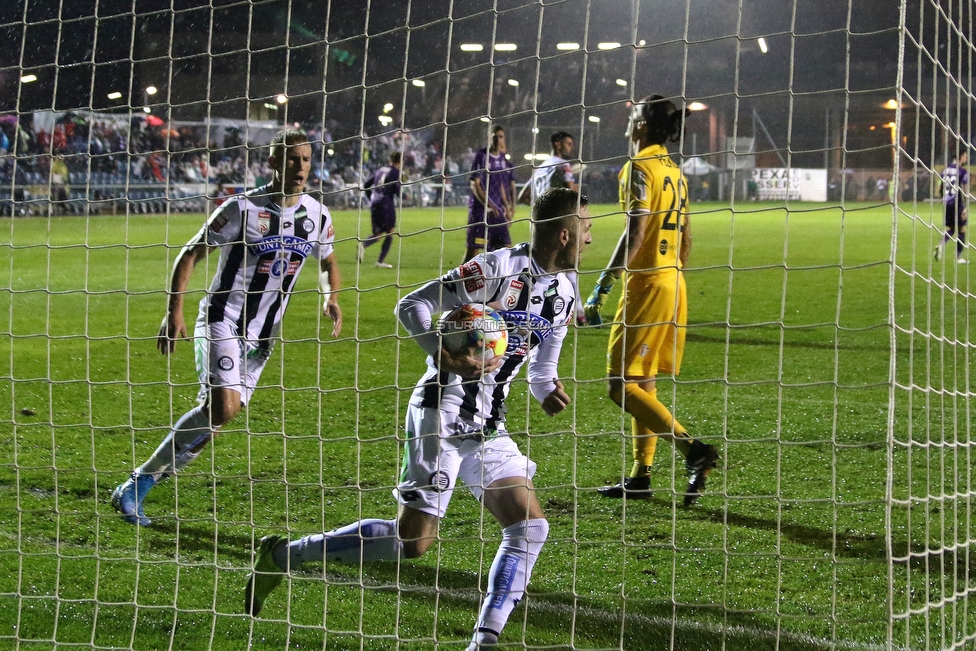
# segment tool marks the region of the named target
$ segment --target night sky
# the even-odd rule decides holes
[[[239,2],[214,0],[212,8],[187,0],[20,0],[0,7],[0,34],[7,45],[0,49],[0,111],[25,113],[40,109],[128,110],[148,102],[142,88],[155,84],[161,91],[152,101],[172,119],[201,119],[207,116],[246,117],[245,99],[270,102],[280,92],[290,97],[283,119],[309,124],[331,119],[342,137],[381,130],[375,120],[383,105],[392,101],[397,126],[420,129],[437,123],[464,124],[486,115],[516,124],[588,126],[589,115],[600,117],[604,131],[617,132],[626,116],[625,102],[653,92],[706,103],[722,113],[726,131],[747,129],[754,109],[776,138],[795,150],[824,147],[824,121],[848,119],[853,136],[891,118],[880,105],[894,94],[899,62],[898,2],[873,0],[688,0],[684,3],[667,0],[467,0],[451,3],[446,0]],[[928,1],[914,0],[908,8],[905,86],[912,94],[945,95],[945,89],[934,83],[929,53],[960,73],[959,34],[950,35]],[[574,53],[556,50],[557,42],[577,42],[584,48]],[[490,52],[492,43],[516,43],[516,52]],[[459,51],[467,41],[486,45],[480,54]],[[600,51],[598,42],[621,42],[619,50]],[[35,73],[39,81],[21,85],[20,76]],[[762,54],[756,40],[764,36],[770,52]],[[427,81],[421,92],[409,83],[415,78]],[[124,94],[120,100],[107,99],[112,90]]]

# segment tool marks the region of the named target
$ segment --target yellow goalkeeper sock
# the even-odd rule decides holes
[[[626,382],[624,386],[624,409],[634,417],[642,426],[659,435],[671,437],[676,448],[686,457],[690,448],[692,440],[688,435],[687,431],[674,417],[667,407],[656,398],[656,389],[647,392],[636,383]]]
[[[632,444],[634,463],[629,477],[633,478],[650,476],[657,445],[658,437],[649,429],[640,425],[636,419],[632,418]]]

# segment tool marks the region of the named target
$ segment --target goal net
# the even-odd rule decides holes
[[[579,265],[579,294],[586,301],[625,229],[617,175],[632,154],[629,123],[634,103],[656,93],[689,110],[680,140],[666,145],[686,180],[693,244],[685,272],[689,312],[681,371],[657,376],[656,397],[694,437],[717,448],[721,457],[697,503],[685,508],[686,458],[662,437],[650,468],[650,494],[624,500],[601,494],[634,470],[632,418],[609,398],[606,368],[609,327],[624,281],[610,293],[601,327],[570,322],[558,368],[571,404],[554,418],[544,415],[522,372],[505,403],[508,434],[535,465],[534,490],[551,528],[527,589],[501,634],[502,649],[966,649],[976,640],[971,594],[971,251],[965,229],[972,136],[972,6],[961,1],[573,0],[369,1],[67,2],[19,0],[0,13],[0,315],[0,515],[0,649],[466,649],[482,607],[502,529],[486,507],[459,486],[430,548],[419,558],[385,562],[311,562],[288,570],[257,616],[246,614],[244,591],[264,535],[296,540],[365,519],[395,519],[410,397],[425,371],[425,352],[399,327],[396,302],[490,243],[469,232],[473,163],[483,148],[512,164],[518,192],[551,156],[553,134],[569,134],[566,174],[589,198],[593,239]],[[306,192],[330,211],[339,276],[300,272],[254,395],[193,462],[157,482],[144,502],[146,527],[124,521],[111,497],[194,406],[200,383],[193,340],[181,339],[163,356],[157,340],[176,263],[217,205],[273,180],[268,143],[284,126],[302,129],[311,143]],[[396,229],[374,223],[363,186],[399,153]],[[197,305],[224,270],[217,251],[200,257],[186,287],[182,314],[192,336]],[[512,241],[528,241],[530,208],[507,194]],[[322,308],[331,295],[344,313],[341,333]],[[295,271],[268,263],[265,274]]]

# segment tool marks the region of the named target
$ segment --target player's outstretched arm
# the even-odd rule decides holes
[[[323,313],[333,321],[332,337],[336,338],[341,334],[342,320],[342,314],[341,309],[338,304],[338,291],[341,287],[341,276],[338,264],[336,259],[334,251],[327,258],[320,260],[320,277],[324,277],[328,279],[328,288],[327,297],[323,306]]]
[[[210,249],[199,235],[183,247],[175,262],[171,278],[166,315],[163,319],[157,339],[157,347],[163,355],[173,353],[177,339],[187,339],[187,330],[183,315],[184,299],[194,269],[199,262],[208,256]]]

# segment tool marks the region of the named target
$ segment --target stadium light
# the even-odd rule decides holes
[[[519,83],[517,80],[513,79],[509,79],[508,81],[508,85],[515,87],[519,87]]]
[[[768,52],[768,48],[767,43],[764,37],[758,37],[758,43],[759,47],[762,53],[765,54]]]
[[[389,113],[393,110],[394,106],[393,104],[388,102],[384,104],[383,108],[383,112],[385,113]]]
[[[459,46],[461,50],[467,52],[479,52],[483,51],[484,47],[481,43],[463,43]]]
[[[147,114],[151,114],[151,108],[148,106],[144,106],[143,108],[143,112],[144,112]]]
[[[327,155],[331,157],[332,156],[335,154],[335,150],[331,148],[330,148],[326,150]]]
[[[687,109],[691,111],[700,111],[705,110],[709,107],[703,103],[698,101],[694,101],[687,105]]]
[[[263,106],[268,109],[277,111],[279,107],[278,106],[277,104],[265,102]]]
[[[480,121],[486,123],[490,122],[490,118],[484,116],[480,118]]]
[[[889,99],[883,106],[887,109],[894,110],[900,107],[896,99]]]
[[[597,47],[601,50],[609,50],[616,49],[621,47],[621,43],[617,42],[600,42]]]
[[[646,44],[646,40],[642,39],[638,42],[639,47],[640,46],[645,46]]]
[[[154,86],[154,85],[150,85],[145,88],[145,93],[148,95],[155,95],[158,91],[157,87]]]
[[[276,96],[276,102],[281,105],[282,105],[286,104],[288,100],[287,96],[283,94],[280,94]]]
[[[578,50],[580,47],[579,43],[571,42],[561,42],[556,45],[557,50],[565,51]]]
[[[378,118],[379,122],[385,127],[389,126],[393,122],[393,118],[387,115],[379,115]]]
[[[538,127],[533,127],[530,131],[534,134],[538,134],[540,131]]]
[[[495,51],[499,51],[508,52],[517,50],[517,45],[513,43],[496,43],[494,46]]]
[[[601,121],[600,117],[593,115],[592,115],[588,117],[589,122],[598,123]]]
[[[525,153],[524,156],[524,160],[529,161],[545,161],[550,157],[546,154],[542,153],[533,154],[531,153]]]
[[[413,86],[422,88],[426,85],[425,81],[420,79],[415,79],[411,82]]]
[[[37,76],[33,74],[28,74],[20,77],[21,83],[31,83],[37,81]]]
[[[617,79],[616,80],[616,84],[619,86],[626,87],[627,85],[627,81],[623,79],[619,78]]]
[[[111,92],[107,95],[108,99],[113,100],[117,100],[122,98],[122,93],[118,91],[114,91],[112,92]]]

